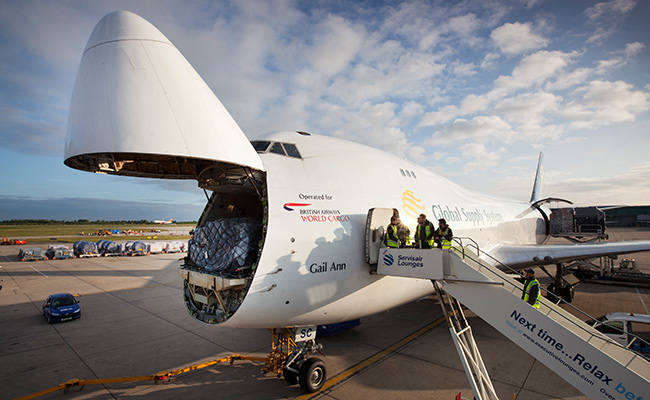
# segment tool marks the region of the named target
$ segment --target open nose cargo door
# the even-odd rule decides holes
[[[90,172],[163,179],[196,179],[200,187],[213,192],[200,219],[180,273],[184,280],[185,302],[191,314],[200,321],[208,323],[223,322],[236,312],[253,280],[255,268],[259,260],[266,230],[267,210],[264,167],[261,160],[246,136],[207,85],[174,45],[155,26],[131,12],[119,11],[107,15],[96,26],[83,53],[71,103],[65,149],[64,162],[69,167]]]
[[[206,169],[218,164],[252,168],[259,171],[263,170],[262,162],[243,132],[200,76],[172,43],[154,26],[139,16],[126,11],[119,11],[107,15],[96,26],[84,50],[71,102],[64,158],[67,166],[85,171],[154,178],[195,179]]]

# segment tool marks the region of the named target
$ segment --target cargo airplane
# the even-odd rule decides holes
[[[417,215],[424,212],[432,220],[445,217],[458,237],[472,238],[493,265],[498,261],[518,269],[584,258],[650,250],[650,242],[636,242],[572,245],[544,245],[549,237],[549,199],[540,199],[540,165],[531,202],[520,201],[481,194],[464,188],[432,171],[377,149],[341,139],[298,131],[271,132],[250,141],[200,76],[178,50],[157,28],[132,12],[120,11],[107,14],[95,27],[83,53],[71,103],[63,162],[69,167],[90,172],[150,178],[198,180],[198,186],[211,194],[190,243],[190,251],[179,271],[184,281],[184,300],[191,315],[201,322],[231,327],[270,328],[277,332],[291,332],[296,336],[279,340],[278,344],[298,342],[298,349],[280,358],[279,368],[290,383],[300,382],[306,390],[319,390],[325,379],[325,363],[307,354],[318,347],[313,340],[315,326],[357,319],[411,302],[435,291],[430,281],[372,274],[364,251],[368,237],[366,223],[378,211],[397,212],[414,233]]]

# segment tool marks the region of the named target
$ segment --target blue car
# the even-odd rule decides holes
[[[81,314],[81,310],[79,305],[79,301],[71,294],[68,293],[52,294],[46,299],[42,307],[44,315],[49,323],[66,321],[74,319],[80,318]]]

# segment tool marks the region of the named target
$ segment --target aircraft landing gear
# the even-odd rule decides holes
[[[291,386],[299,383],[303,390],[311,393],[316,392],[322,388],[326,380],[327,375],[325,362],[321,358],[310,356],[316,352],[320,353],[322,345],[315,343],[316,331],[316,326],[309,327],[276,329],[272,330],[273,341],[272,350],[269,356],[269,371],[282,375]]]
[[[570,303],[573,301],[575,293],[574,286],[580,282],[573,274],[567,273],[563,263],[558,263],[556,266],[556,272],[555,276],[550,275],[546,269],[542,266],[541,269],[555,281],[547,285],[546,292],[546,298],[554,302],[558,302],[562,298],[565,302]]]

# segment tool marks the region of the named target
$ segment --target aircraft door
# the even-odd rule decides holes
[[[383,244],[383,240],[385,232],[385,228],[390,222],[392,216],[399,213],[397,209],[389,208],[373,208],[368,211],[366,225],[365,258],[367,263],[371,265],[377,265],[378,259],[379,251]]]

